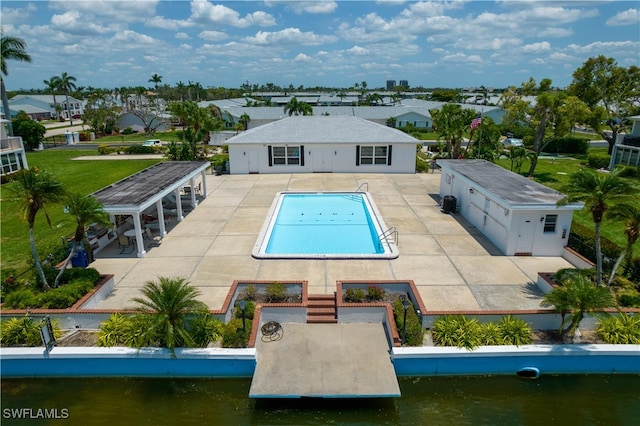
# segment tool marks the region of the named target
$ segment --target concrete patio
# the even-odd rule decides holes
[[[310,294],[334,293],[336,280],[413,280],[428,310],[476,310],[539,309],[542,294],[535,284],[538,272],[552,271],[572,265],[561,257],[505,257],[461,217],[442,213],[437,203],[440,173],[429,174],[320,174],[238,175],[206,176],[208,198],[172,228],[159,247],[150,247],[145,258],[137,258],[133,255],[114,255],[111,247],[97,254],[92,266],[102,273],[115,275],[116,289],[96,308],[113,309],[132,307],[130,299],[140,295],[139,290],[146,281],[162,276],[187,278],[201,293],[200,299],[212,309],[220,309],[233,280],[308,280]],[[251,257],[251,251],[276,193],[284,190],[311,191],[352,191],[365,182],[387,226],[398,228],[400,257],[393,260],[258,260]]]

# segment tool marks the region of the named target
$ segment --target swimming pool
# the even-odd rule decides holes
[[[257,258],[367,258],[391,259],[399,256],[395,239],[386,236],[391,234],[383,221],[368,193],[360,192],[282,192],[277,194],[253,250],[252,255]]]

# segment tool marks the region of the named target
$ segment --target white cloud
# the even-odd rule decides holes
[[[132,1],[130,0],[121,1],[109,0],[92,0],[90,1],[52,1],[48,4],[51,9],[73,11],[80,12],[84,21],[89,17],[95,16],[112,18],[114,22],[135,22],[155,16],[155,13],[159,0]]]
[[[631,52],[637,52],[634,54],[637,59],[637,53],[640,49],[640,41],[630,41],[608,42],[601,42],[599,41],[582,46],[575,44],[569,44],[568,49],[576,53],[591,54],[606,52],[615,52],[624,51],[628,53]]]
[[[178,29],[193,27],[194,23],[189,21],[183,20],[167,19],[160,16],[156,16],[146,21],[146,25],[150,27],[158,28],[177,31]]]
[[[566,37],[573,35],[573,30],[570,28],[553,27],[549,27],[538,33],[539,37],[555,37],[553,38]]]
[[[299,62],[309,62],[313,59],[311,57],[305,54],[301,53],[299,53],[294,59],[294,61]]]
[[[606,25],[611,26],[619,26],[637,24],[640,20],[640,10],[631,8],[625,11],[620,12],[606,21]]]
[[[181,40],[190,39],[190,37],[187,33],[181,32],[179,32],[175,34],[175,38]]]
[[[545,41],[541,42],[537,42],[522,46],[522,51],[526,53],[538,53],[550,50],[551,46],[549,42]]]
[[[95,22],[86,22],[78,11],[70,11],[59,15],[53,15],[51,19],[51,23],[53,27],[61,31],[76,35],[82,35],[103,34],[108,32],[112,32],[116,29],[112,26],[108,26]]]
[[[275,24],[275,20],[273,16],[262,11],[258,11],[248,14],[242,19],[239,13],[232,9],[222,5],[214,5],[205,0],[195,0],[191,2],[191,18],[196,21],[211,24],[217,24],[230,25],[235,27],[244,28],[252,25],[263,26],[270,26]]]
[[[335,36],[330,36],[318,35],[312,32],[303,32],[296,28],[287,28],[280,31],[272,32],[259,31],[254,37],[247,37],[243,39],[249,43],[261,45],[280,45],[287,44],[316,45],[320,45],[324,43],[330,43],[336,41]]]
[[[354,55],[367,55],[370,53],[369,50],[360,46],[357,45],[347,50],[348,53]]]
[[[206,31],[203,31],[198,35],[201,39],[209,41],[221,41],[228,38],[228,36],[226,33],[218,31],[210,31],[204,30]]]
[[[14,8],[2,7],[2,23],[3,27],[7,27],[7,25],[17,22],[28,20],[32,14],[32,13],[37,11],[37,7],[33,3],[29,3],[26,7],[18,8]]]
[[[338,8],[338,4],[334,1],[328,1],[324,0],[318,1],[305,1],[295,0],[291,1],[277,0],[269,0],[264,3],[269,7],[273,7],[281,5],[284,5],[298,15],[305,14],[324,14],[333,13]]]

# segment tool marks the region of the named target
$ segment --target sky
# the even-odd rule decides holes
[[[64,72],[76,78],[75,86],[102,88],[133,86],[153,87],[149,80],[154,73],[162,76],[162,84],[198,82],[204,87],[238,88],[244,83],[263,85],[348,88],[366,81],[368,88],[384,87],[387,80],[407,80],[410,87],[434,87],[467,88],[483,86],[501,88],[519,84],[530,79],[550,78],[556,87],[566,87],[571,81],[573,72],[590,57],[601,55],[614,58],[621,67],[640,66],[640,7],[638,1],[546,1],[542,0],[444,1],[363,0],[359,1],[245,1],[175,0],[1,1],[0,20],[4,34],[24,39],[32,63],[8,61],[7,90],[45,89],[43,81]]]

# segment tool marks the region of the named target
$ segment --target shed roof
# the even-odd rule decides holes
[[[257,127],[251,129],[227,140],[227,144],[276,143],[376,143],[409,143],[413,144],[420,143],[420,141],[402,131],[353,116],[292,116]]]
[[[566,196],[562,193],[519,175],[485,160],[439,160],[438,164],[442,166],[444,170],[449,169],[460,174],[470,181],[485,189],[511,205],[551,205],[556,206],[557,202]],[[583,203],[570,203],[561,208],[571,210],[582,209]]]
[[[156,164],[128,177],[116,182],[109,186],[92,193],[103,205],[105,210],[110,213],[125,212],[137,212],[143,210],[172,191],[178,188],[190,179],[210,167],[210,163],[205,161],[169,161]]]

